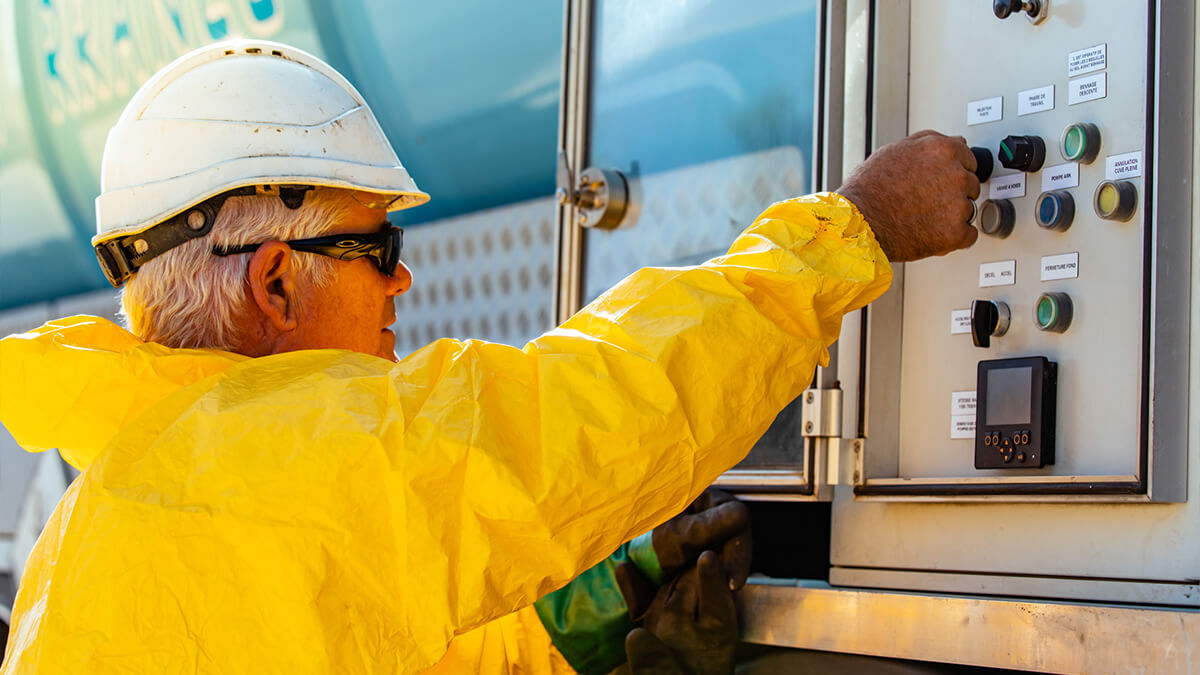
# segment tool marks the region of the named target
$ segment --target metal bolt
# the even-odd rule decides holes
[[[207,222],[207,218],[205,214],[198,210],[193,210],[187,214],[187,225],[190,229],[198,231],[204,227]]]
[[[810,404],[814,402],[815,398],[815,394],[811,391],[807,393],[806,398],[806,403]]]
[[[812,433],[814,429],[814,423],[811,421],[809,421],[805,423],[805,432],[808,433]]]

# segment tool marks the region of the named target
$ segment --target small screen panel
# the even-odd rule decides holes
[[[1029,424],[1031,417],[1032,367],[1018,367],[991,370],[987,375],[986,425],[991,426]]]

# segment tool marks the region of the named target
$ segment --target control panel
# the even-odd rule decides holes
[[[897,393],[884,404],[867,402],[868,450],[877,460],[865,462],[856,495],[906,490],[962,494],[962,485],[1021,496],[1087,494],[1145,489],[1149,447],[1156,278],[1172,253],[1157,247],[1152,198],[1160,98],[1178,93],[1158,90],[1158,3],[1099,0],[1087,3],[962,0],[915,0],[910,3],[905,133],[928,129],[964,137],[977,161],[981,190],[972,218],[981,235],[971,249],[904,265],[885,301],[872,307],[874,349],[864,364],[876,392],[893,386]],[[1028,422],[989,420],[984,384],[995,385],[1014,372],[995,364],[1032,362],[1031,401],[1037,401]],[[882,347],[885,332],[900,344],[898,348]],[[880,111],[876,124],[888,122]]]
[[[1195,204],[1196,60],[1200,22],[1194,2],[1073,0],[912,0],[874,4],[872,148],[925,128],[964,137],[978,160],[982,187],[973,219],[981,234],[971,249],[898,266],[892,286],[839,341],[838,378],[860,405],[843,427],[857,430],[847,454],[851,487],[834,495],[830,584],[844,586],[1104,602],[1200,606],[1193,585],[1200,572],[1200,481],[1197,436],[1200,408],[1191,392],[1200,379],[1199,343],[1190,330],[1200,322],[1192,288],[1200,288]],[[847,342],[862,345],[856,370],[844,368]]]

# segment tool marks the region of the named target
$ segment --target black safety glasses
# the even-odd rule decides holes
[[[392,276],[399,262],[403,241],[403,230],[393,226],[378,233],[364,234],[344,234],[287,241],[283,242],[294,250],[308,252],[343,260],[352,260],[362,257],[372,257],[382,274]],[[252,244],[228,248],[216,246],[211,250],[214,255],[225,256],[256,251],[262,244]]]

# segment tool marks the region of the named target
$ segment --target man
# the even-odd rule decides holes
[[[781,409],[804,389],[844,316],[882,294],[890,280],[889,260],[910,260],[971,245],[977,234],[967,223],[979,187],[965,142],[925,131],[878,152],[836,194],[816,195],[772,205],[721,257],[692,268],[641,269],[564,324],[520,349],[474,341],[441,340],[394,364],[392,299],[413,283],[386,214],[427,200],[399,163],[363,100],[343,78],[313,56],[276,43],[230,42],[199,49],[164,68],[135,94],[106,143],[94,243],[107,276],[120,286],[131,333],[100,319],[74,316],[0,341],[0,421],[31,452],[56,446],[81,471],[43,532],[22,578],[3,672],[181,671],[414,672],[436,664],[454,636],[526,607],[600,562],[621,545],[683,510],[711,481],[740,460]]]

